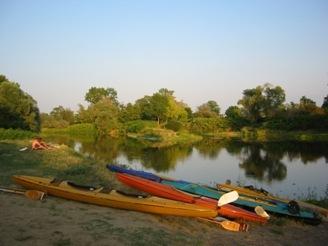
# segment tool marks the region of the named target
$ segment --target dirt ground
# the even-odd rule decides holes
[[[39,246],[50,245],[64,246],[71,245],[190,245],[306,245],[327,245],[328,239],[328,223],[324,222],[317,227],[286,219],[276,218],[265,226],[251,223],[249,232],[234,232],[226,231],[212,224],[207,224],[196,219],[170,216],[161,216],[130,211],[109,208],[75,202],[53,197],[48,197],[43,201],[32,201],[22,195],[10,194],[0,192],[0,246],[27,245]]]

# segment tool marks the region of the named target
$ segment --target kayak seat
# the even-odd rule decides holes
[[[49,183],[56,186],[57,186],[65,180],[59,178],[55,178]]]
[[[85,185],[77,184],[71,181],[67,181],[67,184],[75,188],[81,189],[84,190],[93,191],[98,189],[99,187],[98,188],[93,186],[87,185]]]
[[[145,198],[149,197],[149,195],[139,194],[134,193],[130,193],[124,192],[125,191],[116,190],[116,192],[122,195],[123,195],[136,198]]]

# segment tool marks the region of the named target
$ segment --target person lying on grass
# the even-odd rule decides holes
[[[33,139],[32,144],[32,150],[37,150],[50,149],[53,147],[49,145],[44,142],[41,137],[35,137],[37,138]]]

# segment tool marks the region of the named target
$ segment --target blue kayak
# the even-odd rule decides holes
[[[266,211],[282,215],[286,215],[295,218],[302,219],[306,222],[313,224],[317,224],[320,223],[320,218],[311,210],[300,208],[296,202],[292,201],[288,203],[283,202],[279,201],[268,201],[260,199],[256,199],[251,197],[245,196],[239,196],[239,199],[232,203],[244,207],[254,208],[257,206],[263,207]],[[107,165],[107,168],[112,171],[117,172],[125,173],[169,185],[173,187],[182,191],[190,193],[196,195],[203,196],[215,199],[219,199],[225,192],[219,190],[215,188],[193,183],[187,181],[181,180],[175,180],[161,177],[152,173],[138,170],[128,169],[114,165]]]

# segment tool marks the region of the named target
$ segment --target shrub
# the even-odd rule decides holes
[[[165,128],[178,132],[176,131],[180,131],[183,127],[183,124],[181,122],[174,120],[170,120],[170,122],[169,120],[165,126]]]
[[[130,121],[126,123],[126,128],[127,132],[136,133],[138,133],[145,129],[147,127],[152,128],[157,126],[157,123],[153,121],[149,121],[138,120],[134,121]]]
[[[191,123],[190,126],[190,131],[194,133],[200,134],[213,133],[223,131],[229,128],[229,123],[227,119],[221,117],[217,117],[215,118],[194,118]]]
[[[34,132],[17,129],[8,129],[0,128],[0,138],[1,140],[14,139],[24,139],[31,138],[35,137],[36,133]]]

